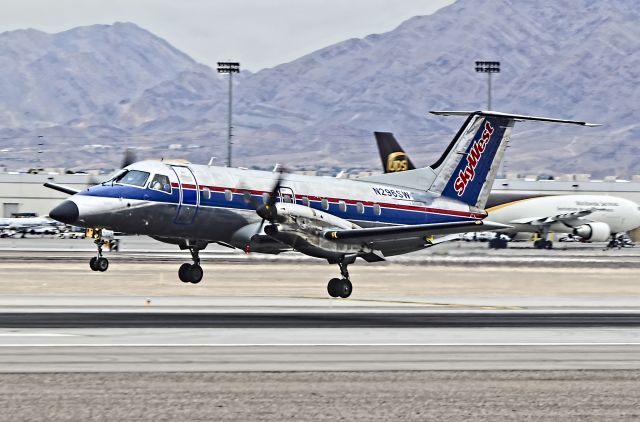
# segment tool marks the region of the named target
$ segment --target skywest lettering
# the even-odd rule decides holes
[[[494,130],[489,121],[486,120],[484,130],[480,139],[475,141],[466,158],[467,164],[464,169],[460,170],[459,174],[454,183],[454,188],[458,196],[462,196],[464,193],[468,184],[475,179],[475,170],[478,164]]]

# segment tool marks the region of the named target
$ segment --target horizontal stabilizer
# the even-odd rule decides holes
[[[466,116],[474,114],[484,116],[488,116],[501,117],[515,120],[516,121],[535,121],[555,123],[575,124],[583,126],[594,127],[601,126],[601,124],[597,124],[579,121],[532,116],[488,111],[430,111],[431,114],[445,116]]]

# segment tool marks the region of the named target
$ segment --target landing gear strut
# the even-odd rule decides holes
[[[89,262],[90,268],[94,271],[105,272],[108,268],[109,264],[108,259],[102,256],[102,248],[105,243],[102,237],[102,230],[97,228],[94,232],[95,236],[94,242],[97,248],[97,256],[91,258]]]
[[[179,269],[178,274],[179,278],[182,282],[187,283],[197,284],[202,280],[203,276],[203,270],[200,265],[199,251],[207,246],[202,247],[197,244],[190,244],[183,248],[188,248],[191,254],[193,260],[193,264],[187,263],[182,264]]]
[[[533,246],[537,249],[552,249],[553,247],[553,243],[550,239],[550,233],[548,229],[543,228],[543,229],[539,234],[540,238],[534,241]]]
[[[349,274],[347,268],[348,264],[355,262],[355,258],[343,258],[338,264],[340,268],[342,279],[334,278],[330,280],[327,286],[327,290],[330,296],[335,298],[336,297],[346,298],[350,296],[352,292],[353,288],[352,284],[349,278]]]

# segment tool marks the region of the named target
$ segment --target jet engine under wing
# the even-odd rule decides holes
[[[384,227],[363,228],[355,229],[329,230],[324,232],[323,237],[328,240],[336,242],[357,244],[366,243],[397,240],[411,238],[424,238],[436,235],[442,235],[478,231],[489,231],[509,228],[512,226],[486,221],[469,221],[465,222],[437,223],[414,225],[407,225]]]
[[[589,209],[568,213],[545,217],[529,217],[513,220],[509,222],[512,224],[525,224],[542,226],[543,225],[549,225],[558,222],[566,223],[575,222],[575,220],[582,218],[593,213],[596,209]]]

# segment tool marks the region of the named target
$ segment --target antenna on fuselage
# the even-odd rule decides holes
[[[282,165],[280,163],[276,163],[272,171],[273,173],[280,172],[282,169]]]
[[[208,164],[208,166],[212,166],[214,161],[217,157],[213,156],[212,156],[209,161]]]

